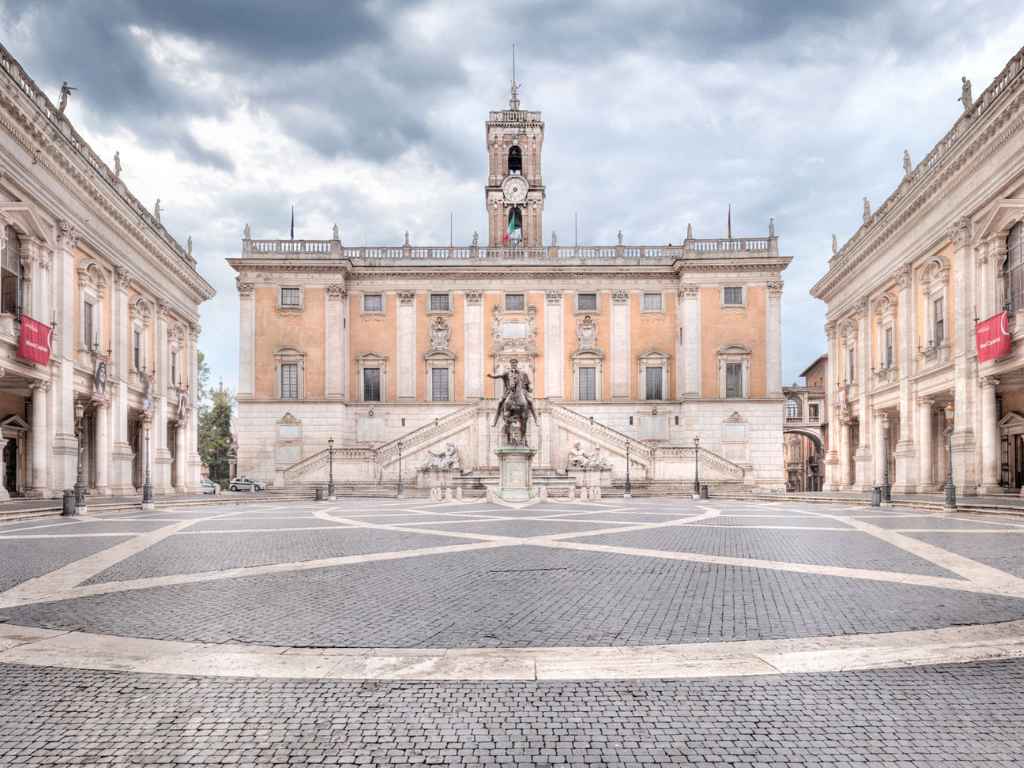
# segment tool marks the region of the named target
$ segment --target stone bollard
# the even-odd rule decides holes
[[[451,501],[454,499],[453,492],[451,488],[446,488],[444,493],[444,497],[446,501]]]
[[[574,486],[569,486],[567,494],[567,498],[570,502],[574,500]]]
[[[541,485],[538,489],[538,498],[541,500],[548,500],[548,493],[547,486]]]
[[[591,494],[592,494],[591,498],[594,500],[601,500],[602,496],[601,486],[594,486],[591,490]]]
[[[455,489],[455,499],[459,501],[463,501],[463,490],[461,486]]]

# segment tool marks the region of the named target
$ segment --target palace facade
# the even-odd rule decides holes
[[[213,296],[213,289],[197,272],[191,248],[183,249],[160,223],[158,210],[151,214],[127,189],[116,163],[113,171],[74,129],[64,112],[67,94],[55,107],[7,50],[0,47],[0,287],[0,430],[2,498],[12,495],[51,496],[75,485],[80,473],[91,494],[136,494],[144,481],[145,435],[149,433],[151,479],[156,494],[198,490],[200,471],[192,397],[195,393],[199,303]]]
[[[782,488],[781,273],[789,263],[771,226],[766,236],[698,240],[690,230],[680,245],[629,245],[570,246],[543,242],[544,187],[542,153],[545,128],[540,112],[521,110],[514,85],[509,108],[491,112],[486,123],[487,177],[483,186],[488,226],[486,241],[457,247],[417,245],[409,234],[398,246],[348,247],[337,230],[325,240],[261,240],[246,225],[240,256],[228,261],[238,273],[241,329],[237,420],[238,472],[280,485],[336,480],[355,483],[411,483],[431,452],[455,445],[463,474],[484,478],[495,470],[498,431],[492,422],[500,385],[489,378],[515,359],[531,378],[540,424],[529,429],[536,476],[559,476],[575,443],[607,460],[618,483],[629,473],[634,486],[655,490],[659,483],[691,482],[696,462],[705,481]]]
[[[831,440],[826,461],[826,490],[853,488],[864,491],[889,479],[896,493],[940,491],[950,469],[959,494],[1017,492],[1024,487],[1024,191],[1024,49],[1013,56],[993,82],[975,100],[968,80],[963,83],[963,112],[949,131],[916,167],[904,154],[904,176],[888,199],[873,213],[865,198],[863,225],[840,250],[834,244],[826,275],[813,287],[811,294],[827,303]],[[992,360],[979,355],[975,328],[1004,326],[1011,337],[1005,351]]]

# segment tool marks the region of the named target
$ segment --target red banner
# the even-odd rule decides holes
[[[20,319],[20,334],[18,350],[18,357],[43,365],[49,362],[51,351],[50,343],[51,337],[51,327],[33,319],[23,313]]]
[[[1011,349],[1011,336],[1008,329],[1008,314],[1006,310],[988,319],[980,322],[976,326],[976,346],[979,363],[1000,358],[1010,353]]]

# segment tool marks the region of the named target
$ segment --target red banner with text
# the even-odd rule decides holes
[[[976,326],[976,346],[979,363],[1000,358],[1010,353],[1011,349],[1011,337],[1008,327],[1008,314],[1006,310],[988,319],[980,322]]]
[[[18,350],[18,357],[43,365],[49,362],[51,351],[50,345],[51,333],[51,327],[23,314],[20,319],[20,334]]]

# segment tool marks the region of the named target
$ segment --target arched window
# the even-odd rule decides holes
[[[1024,308],[1024,222],[1018,222],[1010,230],[1007,240],[1007,255],[1004,267],[1005,289],[1005,300],[1012,312]]]
[[[801,409],[799,400],[793,398],[787,399],[786,408],[786,417],[792,419],[799,418]]]
[[[508,154],[508,170],[509,174],[516,173],[522,173],[522,153],[521,149],[517,144],[510,147]]]

